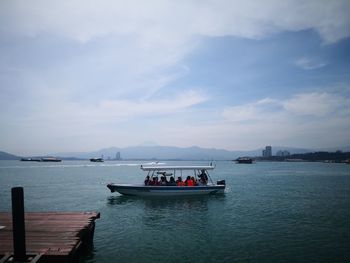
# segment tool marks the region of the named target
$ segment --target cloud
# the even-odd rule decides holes
[[[203,93],[191,81],[210,86],[207,80],[184,79],[192,69],[185,64],[189,54],[201,45],[203,39],[227,36],[254,39],[260,39],[286,31],[315,30],[325,44],[331,44],[350,36],[350,2],[346,0],[329,1],[323,0],[297,1],[293,0],[241,1],[162,1],[158,0],[142,1],[114,1],[110,0],[92,1],[51,1],[37,0],[31,1],[5,0],[0,2],[0,34],[1,44],[0,75],[1,93],[0,97],[1,123],[0,135],[8,147],[26,148],[28,137],[35,138],[28,149],[45,149],[63,146],[79,149],[84,145],[96,146],[127,145],[155,139],[160,144],[188,146],[195,144],[212,147],[232,148],[235,140],[246,148],[277,137],[283,139],[291,136],[291,130],[300,135],[301,127],[311,132],[323,116],[333,116],[328,123],[338,128],[348,114],[347,99],[331,93],[300,93],[283,100],[268,97],[248,104],[216,109],[211,98],[215,93]],[[295,61],[295,65],[307,70],[324,67],[327,63],[307,56]],[[147,125],[146,120],[157,118],[151,125]],[[207,102],[209,108],[204,109],[202,102]],[[307,123],[304,118],[311,118],[312,122]],[[105,138],[116,138],[112,142]],[[275,135],[274,129],[281,131]],[[222,78],[234,78],[229,75]],[[226,85],[222,82],[216,85]]]
[[[328,1],[324,0],[298,1],[291,0],[285,1],[268,0],[263,2],[257,1],[230,1],[226,0],[198,2],[194,1],[160,1],[156,0],[144,2],[140,1],[127,1],[129,2],[104,0],[96,2],[89,2],[76,0],[70,1],[49,2],[42,0],[27,2],[11,0],[13,1],[1,1],[1,31],[13,32],[30,36],[35,36],[41,33],[50,32],[67,36],[83,43],[106,35],[131,36],[136,36],[144,48],[153,46],[160,47],[171,47],[184,45],[190,37],[198,35],[207,36],[224,36],[228,35],[251,38],[259,38],[271,33],[283,31],[297,31],[307,29],[315,29],[328,44],[350,36],[350,19],[348,15],[350,8],[350,3],[346,0]]]
[[[102,116],[107,116],[116,118],[149,117],[169,115],[181,112],[185,110],[205,102],[207,98],[195,91],[190,90],[178,96],[171,99],[149,100],[144,101],[140,100],[136,101],[128,101],[124,100],[120,101],[117,100],[113,101],[103,101],[99,107],[94,110],[97,115]]]
[[[182,112],[189,111],[194,107],[206,101],[207,97],[196,91],[189,90],[170,99],[168,98],[155,99],[111,100],[104,100],[96,104],[71,102],[62,102],[59,98],[57,101],[51,100],[44,106],[45,112],[37,111],[34,118],[35,122],[41,122],[46,123],[53,119],[57,122],[62,123],[75,123],[79,125],[85,123],[88,125],[93,125],[97,124],[107,126],[111,123],[119,123],[126,120],[131,121],[135,119],[152,118],[162,116],[170,116],[174,114],[178,114]],[[38,105],[40,109],[44,105]],[[26,119],[29,121],[33,121],[33,119]],[[63,109],[61,105],[66,105]]]
[[[222,115],[226,120],[236,122],[256,121],[260,121],[266,119],[266,116],[276,115],[280,110],[282,106],[280,102],[274,99],[268,98],[263,99],[255,102],[237,106],[229,107],[223,110]]]
[[[207,128],[214,133],[220,131],[222,134],[222,141],[228,140],[231,136],[231,141],[235,141],[233,148],[242,147],[242,148],[253,147],[260,144],[289,145],[304,147],[315,147],[315,148],[339,145],[346,145],[349,143],[350,117],[350,99],[342,94],[336,94],[325,92],[313,92],[296,94],[283,100],[280,100],[268,98],[247,104],[225,108],[222,113],[224,120],[211,128]]]
[[[253,149],[267,145],[281,145],[310,148],[317,148],[349,145],[350,115],[350,99],[340,94],[334,94],[327,92],[313,92],[296,94],[282,100],[278,100],[273,98],[267,98],[245,104],[224,108],[221,113],[221,119],[218,115],[216,120],[198,122],[194,120],[186,125],[170,126],[163,131],[165,131],[159,139],[159,144],[166,144],[170,141],[176,141],[178,145],[184,146],[193,145],[199,145],[207,147],[216,147],[235,150],[240,149],[244,150]],[[177,134],[183,134],[181,140],[175,140]]]
[[[311,70],[321,68],[327,65],[327,63],[323,62],[318,59],[313,59],[305,57],[302,57],[295,61],[295,65],[296,65],[301,68],[307,70]]]
[[[261,121],[267,121],[267,119],[274,119],[281,116],[291,118],[302,116],[325,117],[332,114],[341,115],[345,113],[349,113],[350,105],[350,99],[339,95],[325,92],[315,92],[311,93],[305,93],[295,94],[290,98],[282,100],[267,98],[254,102],[243,105],[229,107],[223,110],[222,115],[227,120],[236,122],[256,120]]]
[[[310,115],[318,117],[326,116],[332,114],[340,114],[347,111],[350,107],[350,99],[342,97],[341,96],[324,92],[320,93],[309,93],[297,94],[292,98],[281,102],[286,112],[290,114],[303,115]]]
[[[0,129],[0,134],[4,139],[2,147],[8,147],[13,152],[30,155],[61,151],[80,151],[93,150],[114,145],[124,147],[141,143],[145,141],[154,140],[158,141],[157,136],[161,137],[167,126],[172,127],[185,124],[180,124],[174,120],[190,114],[199,106],[208,100],[207,96],[194,90],[189,90],[180,94],[176,93],[170,98],[124,99],[111,99],[93,103],[67,101],[67,97],[61,94],[56,97],[51,94],[51,99],[47,101],[48,96],[41,100],[37,100],[35,96],[43,96],[38,93],[32,98],[35,103],[20,111],[6,115],[0,115],[0,123],[7,123]]]
[[[42,0],[27,2],[14,0],[0,2],[0,33],[3,38],[14,38],[17,46],[19,42],[38,47],[33,50],[24,45],[16,49],[3,51],[7,58],[0,67],[3,76],[9,75],[8,66],[22,70],[15,77],[23,80],[27,89],[36,89],[37,82],[46,84],[48,90],[65,89],[69,97],[101,102],[106,99],[103,95],[117,99],[150,98],[169,85],[187,74],[188,70],[182,61],[192,51],[197,47],[203,37],[232,36],[258,39],[277,32],[312,29],[318,32],[326,43],[333,43],[350,35],[350,19],[347,12],[350,8],[350,2],[341,0],[333,1],[282,1],[270,0],[262,2],[256,1],[206,1],[199,4],[195,1],[165,1],[151,0],[146,3],[142,1],[115,1],[107,0],[86,2],[77,0],[50,2]],[[305,69],[315,69],[325,66],[324,62],[305,57],[296,61],[296,65]],[[54,46],[52,42],[57,41],[58,48],[41,53],[41,43],[46,43],[45,36],[54,40],[47,45]],[[12,61],[15,56],[27,56],[32,53],[36,55],[26,63],[26,59]],[[96,94],[97,89],[105,91]]]

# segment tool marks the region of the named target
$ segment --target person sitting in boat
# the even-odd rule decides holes
[[[177,182],[176,180],[176,185],[179,186],[185,186],[185,183],[183,182],[181,177],[178,177]]]
[[[145,180],[144,183],[145,185],[149,185],[151,182],[150,177],[151,176],[147,175]]]
[[[167,186],[176,186],[177,185],[173,176],[171,176],[169,180],[169,182],[167,182]]]
[[[158,182],[158,177],[153,177],[153,179],[149,184],[149,185],[156,186],[160,185],[159,180]]]
[[[194,186],[194,183],[191,177],[189,176],[187,176],[185,183],[186,186]]]
[[[165,176],[162,176],[161,178],[160,185],[165,186],[167,185],[167,181]]]
[[[191,179],[193,183],[193,187],[194,186],[198,185],[196,180],[192,175]]]

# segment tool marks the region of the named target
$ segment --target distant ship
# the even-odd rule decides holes
[[[41,161],[44,162],[61,162],[62,160],[58,158],[54,157],[45,157],[41,158]]]
[[[104,159],[102,158],[91,158],[90,161],[93,162],[104,162]]]
[[[48,157],[38,158],[34,158],[28,157],[30,158],[21,158],[20,161],[24,161],[41,162],[61,162],[62,160],[58,158],[54,157]]]
[[[35,162],[39,162],[42,160],[39,158],[21,158],[20,161],[30,161]]]
[[[235,162],[239,164],[251,164],[253,163],[253,159],[249,157],[240,157],[236,159]]]

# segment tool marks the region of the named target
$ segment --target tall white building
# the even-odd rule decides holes
[[[262,152],[262,156],[266,158],[268,158],[272,156],[272,147],[270,146],[266,146],[264,150]]]

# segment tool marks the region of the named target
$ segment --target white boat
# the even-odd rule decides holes
[[[208,170],[212,170],[216,167],[211,165],[209,166],[141,166],[141,170],[148,172],[146,178],[150,179],[143,184],[136,185],[134,184],[117,184],[111,183],[107,185],[111,192],[118,192],[123,195],[144,196],[187,196],[198,195],[219,194],[223,194],[225,190],[225,180],[221,180],[214,183],[209,175]],[[179,186],[170,177],[177,178],[191,177],[197,182],[192,186]],[[165,179],[168,183],[161,185],[152,185],[152,183],[160,175],[165,178],[169,178],[169,180]]]

